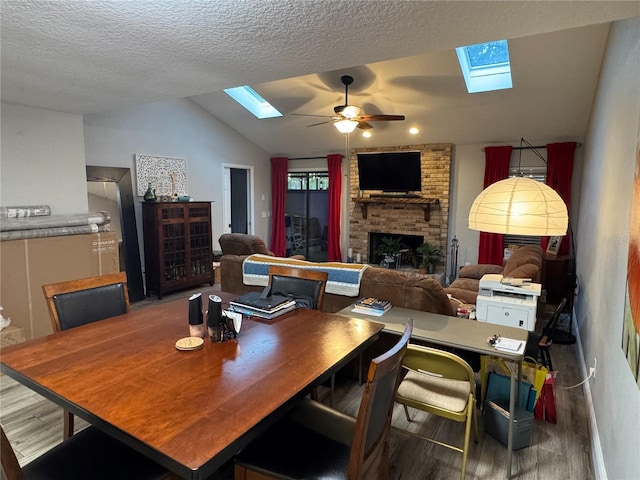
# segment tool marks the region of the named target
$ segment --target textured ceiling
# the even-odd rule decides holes
[[[174,0],[110,1],[53,1],[1,0],[1,92],[3,101],[74,113],[90,113],[168,99],[195,96],[194,100],[271,153],[322,152],[344,146],[344,139],[328,125],[306,129],[306,119],[291,116],[265,121],[258,128],[248,114],[235,109],[215,93],[224,88],[249,83],[285,113],[331,114],[331,108],[344,99],[338,72],[352,73],[356,79],[352,92],[368,113],[401,113],[410,116],[436,130],[437,119],[425,117],[446,103],[461,124],[481,119],[477,112],[495,101],[521,109],[536,108],[513,94],[489,94],[467,102],[458,91],[461,81],[450,58],[454,46],[504,38],[510,39],[516,54],[520,38],[524,51],[537,57],[524,60],[547,74],[547,80],[573,82],[577,76],[555,78],[545,58],[526,43],[533,36],[640,15],[639,2],[472,2],[301,0],[178,1]],[[575,41],[588,41],[583,50],[575,47],[571,52],[584,55],[586,73],[597,76],[607,28],[596,29]],[[565,106],[576,115],[589,115],[574,102],[585,100],[576,93],[593,94],[593,82],[584,88],[565,84],[567,94],[576,98]],[[528,85],[527,97],[551,87],[543,76],[537,85],[527,74],[513,84]],[[457,141],[456,134],[442,130],[417,141]],[[584,67],[559,52],[551,63],[569,62],[577,69]],[[376,123],[374,133],[392,130],[392,125]],[[300,144],[287,145],[294,134],[307,139]],[[539,121],[536,114],[521,127],[526,133],[528,124]],[[409,109],[422,104],[422,112],[410,114]],[[413,60],[389,61],[419,55]],[[546,44],[547,54],[557,47]]]

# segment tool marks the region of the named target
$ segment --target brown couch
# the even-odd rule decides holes
[[[394,270],[375,267],[369,267],[364,272],[361,280],[359,296],[370,296],[390,301],[395,306],[454,316],[455,312],[442,286],[434,279],[420,277]],[[247,255],[234,255],[224,254],[221,259],[221,290],[239,295],[252,291],[261,291],[264,287],[244,285],[243,281],[242,264]],[[323,310],[329,312],[336,312],[353,303],[359,297],[350,297],[329,293],[324,295]]]
[[[541,276],[543,252],[539,246],[533,245],[519,247],[509,247],[515,250],[503,266],[485,264],[469,265],[462,267],[458,276],[445,291],[453,298],[452,304],[456,305],[460,302],[467,304],[476,304],[479,287],[479,282],[484,274],[500,274],[506,277],[523,278],[528,278],[537,283],[541,283]]]

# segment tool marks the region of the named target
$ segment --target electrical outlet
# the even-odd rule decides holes
[[[596,374],[597,359],[594,356],[594,362],[593,367],[590,367],[590,369],[589,374],[591,378],[595,378]]]

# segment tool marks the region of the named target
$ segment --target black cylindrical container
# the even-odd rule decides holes
[[[212,342],[221,342],[223,339],[223,330],[222,325],[223,321],[222,314],[222,299],[216,295],[209,295],[209,299],[207,315],[207,324],[209,336]]]
[[[201,293],[193,294],[189,299],[189,315],[188,319],[190,336],[200,338],[204,337],[204,330],[202,306],[202,300]]]

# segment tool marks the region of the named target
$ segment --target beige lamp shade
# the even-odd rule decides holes
[[[485,232],[518,235],[545,236],[566,236],[568,224],[568,216],[566,204],[555,190],[541,182],[522,177],[513,177],[492,184],[481,192],[472,204],[469,215],[469,228]]]
[[[357,126],[359,122],[354,120],[343,119],[335,122],[333,124],[340,133],[351,133]]]

